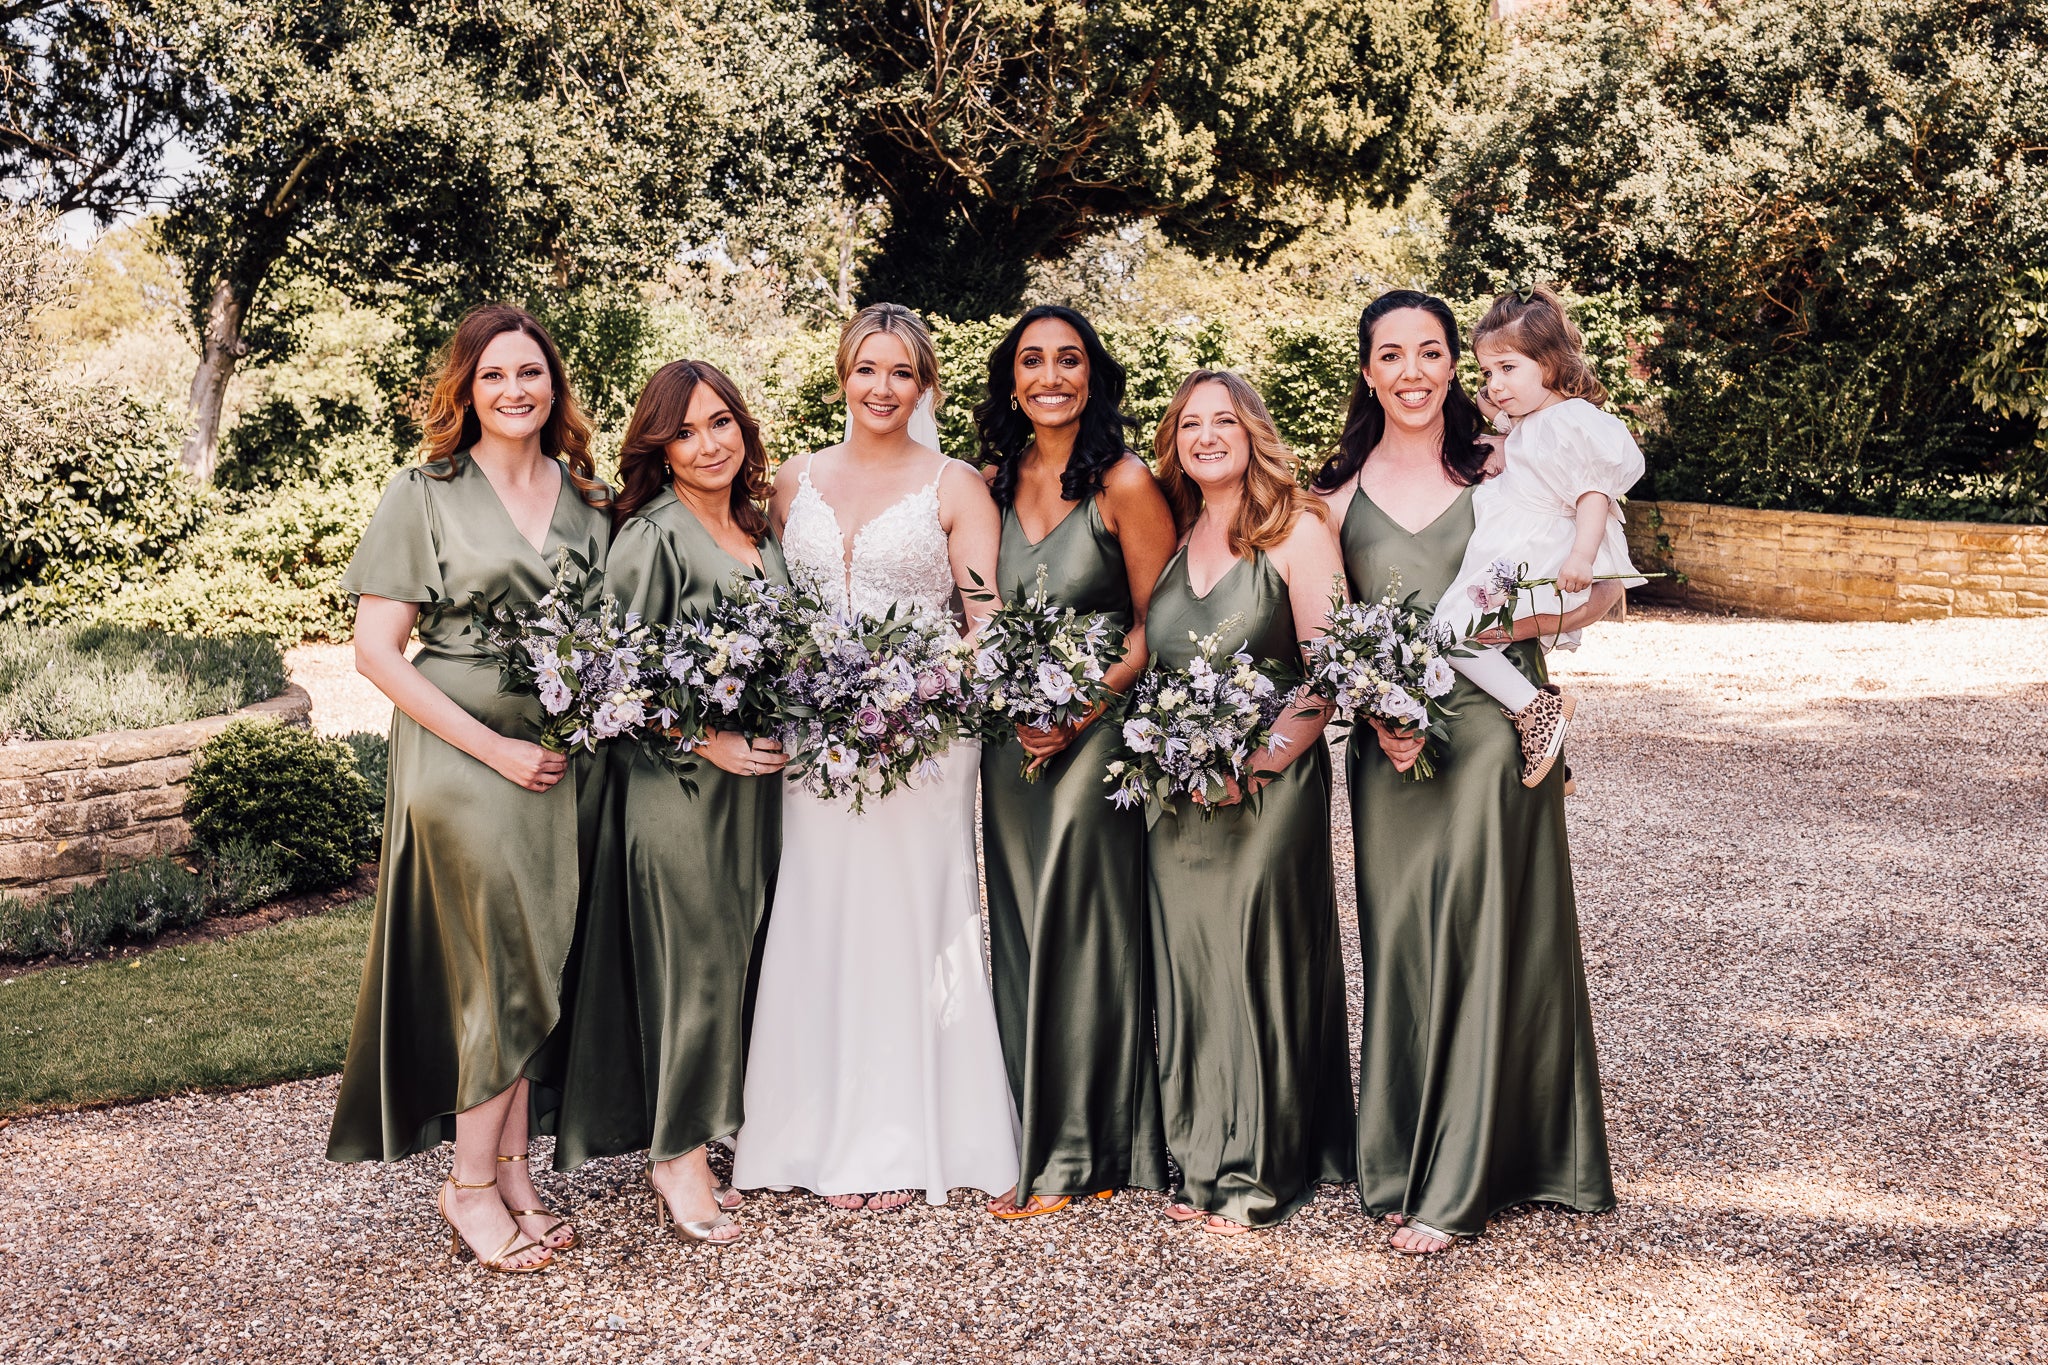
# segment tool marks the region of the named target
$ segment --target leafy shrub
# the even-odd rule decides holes
[[[140,626],[210,635],[253,630],[290,643],[306,638],[348,639],[352,633],[353,609],[338,585],[379,497],[403,458],[398,449],[380,437],[362,434],[329,445],[312,477],[257,492],[218,512],[185,544],[172,567],[151,582],[131,584],[96,607],[100,619]]]
[[[152,727],[226,713],[282,693],[287,683],[283,657],[275,641],[257,634],[202,638],[100,623],[55,628],[0,622],[0,737],[62,740],[113,729]]]
[[[128,583],[145,580],[203,522],[210,497],[178,464],[183,421],[167,409],[107,389],[73,398],[94,408],[90,421],[69,421],[69,439],[44,452],[9,450],[4,457],[18,466],[0,491],[0,619],[51,620],[67,615]]]
[[[1967,0],[1758,0],[1684,7],[1653,0],[1589,0],[1516,15],[1511,48],[1459,122],[1436,187],[1448,206],[1447,272],[1472,292],[1540,275],[1636,297],[1663,326],[1643,359],[1669,398],[1645,445],[1656,495],[1810,510],[1918,515],[2005,495],[2018,516],[2048,495],[2038,404],[2048,288],[2024,268],[2048,258],[2048,204],[2038,151],[2048,143],[2048,5]]]
[[[88,955],[117,940],[142,941],[194,924],[206,917],[241,913],[273,899],[287,889],[276,855],[245,843],[230,843],[208,858],[196,874],[170,858],[156,857],[113,869],[101,882],[76,887],[31,903],[16,897],[0,897],[0,958],[30,958],[56,954],[71,957]]]
[[[375,819],[370,786],[358,770],[350,745],[293,727],[260,721],[238,721],[203,747],[188,781],[185,810],[200,849],[209,853],[240,842],[273,852],[292,890],[316,890],[341,884],[352,877],[370,848]]]
[[[341,737],[353,753],[357,770],[369,785],[373,814],[373,831],[368,838],[369,849],[374,852],[382,837],[387,795],[389,764],[389,748],[386,734],[358,731]]]

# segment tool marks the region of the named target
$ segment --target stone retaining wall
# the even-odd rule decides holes
[[[180,852],[190,846],[190,830],[183,818],[184,782],[198,749],[236,719],[267,717],[302,727],[310,723],[311,697],[295,683],[278,696],[230,714],[149,729],[108,732],[76,740],[39,741],[0,746],[0,892],[32,900],[96,876],[111,866],[155,855]]]
[[[1693,604],[1817,620],[1908,620],[1955,616],[2048,615],[2048,527],[1983,523],[1914,521],[1886,518],[1758,510],[1678,502],[1632,501],[1625,506],[1631,554],[1639,570],[1676,570],[1686,577],[1682,586],[1652,581],[1646,595]]]

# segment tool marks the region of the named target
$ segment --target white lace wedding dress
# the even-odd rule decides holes
[[[955,1186],[999,1194],[1015,1185],[1019,1125],[1006,1077],[983,956],[974,838],[978,746],[961,742],[942,758],[942,774],[867,803],[863,814],[785,786],[783,849],[761,962],[733,1176],[739,1188],[798,1187],[829,1196],[912,1188],[940,1205]],[[837,604],[880,615],[893,604],[949,611],[955,590],[946,537],[938,518],[938,478],[873,518],[854,538],[850,568],[842,556],[842,528],[804,470],[781,539],[790,572]]]

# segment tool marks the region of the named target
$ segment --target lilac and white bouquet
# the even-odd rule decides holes
[[[1021,601],[1007,603],[993,611],[976,635],[971,690],[977,702],[983,736],[991,741],[1007,738],[1017,725],[1046,731],[1080,722],[1115,696],[1105,680],[1107,671],[1122,657],[1125,633],[1102,614],[1085,615],[1047,600],[1045,570],[1040,566],[1036,590]],[[1037,781],[1038,770],[1028,756],[1021,772],[1026,781]]]
[[[473,627],[501,664],[503,690],[537,695],[544,714],[537,742],[554,752],[595,752],[599,742],[634,733],[646,722],[649,694],[640,673],[650,648],[649,632],[635,613],[621,613],[612,596],[599,592],[592,607],[592,559],[565,548],[558,554],[551,589],[536,601],[509,603],[472,596]]]
[[[1298,692],[1276,667],[1257,665],[1243,646],[1225,656],[1220,641],[1238,625],[1234,616],[1206,638],[1191,636],[1199,651],[1183,668],[1163,668],[1155,662],[1128,695],[1121,713],[1121,754],[1108,765],[1104,781],[1112,787],[1108,798],[1123,810],[1149,802],[1164,809],[1183,795],[1198,798],[1207,819],[1227,796],[1229,782],[1245,783],[1252,754],[1261,748],[1279,746],[1273,728]]]
[[[1338,721],[1352,723],[1375,717],[1392,727],[1422,735],[1425,747],[1406,776],[1417,781],[1433,777],[1441,754],[1443,721],[1453,714],[1443,703],[1457,681],[1447,657],[1460,646],[1453,629],[1418,604],[1414,592],[1403,596],[1397,571],[1376,603],[1345,602],[1339,590],[1325,634],[1307,643],[1310,683],[1333,703]]]
[[[787,717],[779,733],[791,760],[786,772],[806,789],[827,801],[849,797],[856,813],[867,797],[883,797],[914,778],[937,777],[939,757],[967,727],[974,703],[968,680],[971,653],[945,615],[923,612],[901,613],[893,609],[884,617],[841,611],[812,610],[791,636],[780,703]]]
[[[1499,559],[1490,563],[1481,582],[1466,587],[1467,595],[1481,614],[1467,627],[1465,644],[1470,644],[1472,638],[1492,628],[1512,635],[1521,592],[1538,587],[1557,585],[1557,577],[1528,577],[1528,564]],[[1596,575],[1591,576],[1593,581],[1653,579],[1666,577],[1660,572]]]
[[[790,587],[755,576],[736,574],[731,589],[716,588],[709,610],[674,622],[663,631],[646,674],[649,721],[643,737],[650,752],[681,772],[692,767],[687,757],[715,730],[731,730],[753,737],[775,734],[789,718],[782,704],[782,678],[795,636],[809,616],[824,610],[818,601]]]

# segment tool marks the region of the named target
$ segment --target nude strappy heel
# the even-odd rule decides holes
[[[580,1244],[580,1237],[567,1218],[559,1218],[539,1235],[540,1244],[548,1246],[551,1251],[564,1251],[576,1249]],[[550,1218],[556,1217],[553,1210],[541,1208],[537,1209],[507,1209],[515,1220],[527,1216]],[[500,1155],[496,1158],[499,1163],[528,1162],[530,1153],[523,1152],[515,1155]],[[569,1228],[569,1239],[560,1245],[546,1242],[558,1229]]]
[[[545,1269],[553,1263],[553,1250],[541,1242],[530,1239],[517,1229],[515,1224],[515,1232],[491,1258],[477,1257],[478,1264],[484,1269],[498,1273],[517,1274],[534,1273]],[[459,1190],[496,1189],[496,1182],[467,1183],[456,1180],[451,1173],[444,1183],[444,1188],[437,1193],[437,1211],[451,1231],[450,1261],[459,1261],[467,1246],[445,1207],[445,1188],[451,1186]],[[535,1247],[548,1251],[548,1255],[530,1264],[511,1264],[508,1258]]]
[[[713,1219],[692,1221],[676,1218],[665,1197],[655,1185],[650,1167],[645,1173],[646,1182],[653,1199],[655,1223],[659,1230],[669,1223],[673,1224],[679,1236],[687,1242],[718,1246],[727,1245],[740,1239],[744,1234],[730,1214],[722,1211]],[[726,1227],[738,1230],[733,1236],[719,1237],[714,1235]]]

